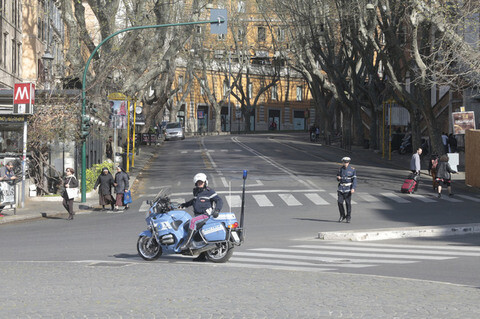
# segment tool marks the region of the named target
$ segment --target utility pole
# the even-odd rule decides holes
[[[103,44],[112,38],[122,33],[132,31],[146,29],[152,29],[168,27],[205,24],[211,24],[211,33],[217,34],[221,33],[226,35],[227,29],[227,10],[223,9],[211,9],[211,20],[207,21],[178,23],[172,24],[152,25],[132,27],[120,30],[106,37],[100,44],[95,47],[87,61],[84,69],[82,81],[82,107],[81,112],[82,122],[86,114],[86,82],[87,72],[92,59]],[[83,137],[82,146],[81,186],[81,201],[82,203],[86,202],[86,141]]]

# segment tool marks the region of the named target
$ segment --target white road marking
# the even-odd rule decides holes
[[[463,195],[454,195],[455,197],[459,197],[469,200],[477,202],[480,202],[480,198],[471,196]]]
[[[393,193],[381,193],[381,195],[398,203],[410,203],[410,201],[403,198]]]
[[[348,256],[364,257],[377,258],[383,258],[406,259],[434,260],[443,260],[454,259],[455,257],[429,256],[412,255],[396,254],[386,254],[366,253],[348,252]],[[345,256],[346,252],[328,251],[313,251],[305,250],[299,251],[299,249],[285,249],[263,248],[257,248],[251,250],[258,251],[269,251],[289,253],[305,254],[322,255]]]
[[[289,206],[302,206],[302,204],[291,194],[278,194],[281,199]]]
[[[414,194],[410,194],[409,196],[413,198],[417,199],[424,202],[435,202],[437,201],[429,197],[424,195]]]
[[[375,266],[370,264],[321,264],[309,262],[297,261],[293,261],[273,259],[248,258],[243,257],[239,257],[233,256],[230,261],[248,262],[259,263],[276,264],[280,264],[300,266],[321,267],[329,267],[352,268],[362,268]]]
[[[456,199],[453,197],[449,197],[448,194],[442,194],[442,197],[438,199],[441,200],[445,200],[447,201],[456,203],[463,202],[462,200]]]
[[[264,257],[282,259],[308,260],[311,260],[319,262],[343,264],[359,263],[392,264],[405,264],[416,263],[417,261],[400,260],[382,259],[375,260],[369,259],[354,259],[347,257],[342,258],[330,257],[305,256],[294,254],[296,255],[280,254],[265,253],[249,252],[235,252],[234,255],[252,257]]]
[[[139,210],[139,212],[147,212],[149,210],[150,206],[150,205],[145,202],[147,201],[144,201],[140,207]]]
[[[479,257],[480,253],[466,252],[442,251],[437,250],[433,251],[419,250],[412,246],[410,249],[404,248],[401,249],[397,248],[379,248],[367,247],[335,246],[329,246],[299,245],[297,246],[291,246],[297,248],[304,248],[322,250],[337,250],[349,251],[353,250],[355,251],[376,252],[399,253],[421,254],[428,255],[466,256],[471,257]]]
[[[336,193],[330,193],[330,194],[334,199],[335,197],[336,202],[338,199],[338,194]],[[357,202],[353,200],[351,200],[351,204],[357,204]]]
[[[316,205],[328,205],[330,204],[326,201],[316,193],[308,193],[304,195]]]
[[[227,195],[225,197],[230,208],[239,207],[241,207],[241,197],[237,195],[231,196]]]
[[[355,192],[354,195],[355,196],[357,196],[364,200],[368,202],[376,202],[380,201],[380,199],[369,194],[365,193],[359,193]]]
[[[454,245],[448,246],[426,245],[422,245],[392,244],[388,244],[368,242],[349,242],[348,245],[351,246],[356,246],[379,247],[402,248],[428,249],[426,250],[443,250],[466,251],[473,251],[480,252],[480,247],[474,246],[470,246]],[[345,242],[326,242],[327,245],[345,245]]]
[[[227,182],[225,177],[221,177],[221,180],[224,186],[224,187],[228,187],[229,185]]]
[[[272,202],[268,199],[266,195],[253,195],[253,197],[257,203],[260,207],[269,207],[274,206]]]
[[[308,267],[303,267],[281,266],[272,265],[260,264],[256,264],[236,263],[226,263],[221,265],[227,267],[240,268],[244,268],[267,269],[281,270],[292,271],[306,271],[311,272],[313,271],[318,272],[332,271],[336,270],[332,268]]]

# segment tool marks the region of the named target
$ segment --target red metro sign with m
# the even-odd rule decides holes
[[[35,97],[35,85],[32,83],[14,83],[13,102],[14,106],[13,111],[14,114],[33,114],[33,108]]]

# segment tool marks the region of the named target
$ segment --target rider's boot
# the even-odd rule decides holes
[[[182,246],[181,245],[180,250],[185,250],[188,246],[189,245],[194,233],[194,230],[193,229],[189,229],[189,231],[186,239]]]

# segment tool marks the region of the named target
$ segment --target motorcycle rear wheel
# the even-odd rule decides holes
[[[228,261],[231,257],[233,253],[233,250],[234,246],[228,242],[225,242],[217,244],[217,247],[212,249],[208,251],[206,251],[207,258],[211,261],[215,263],[224,263]]]
[[[152,238],[147,236],[141,236],[138,238],[137,245],[137,250],[140,256],[145,260],[151,261],[154,260],[158,259],[162,254],[162,249],[158,242]]]

